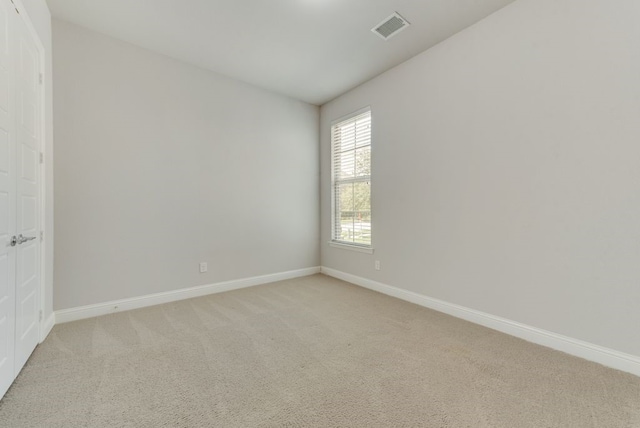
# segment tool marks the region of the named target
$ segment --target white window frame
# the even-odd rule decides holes
[[[333,138],[333,130],[336,125],[368,112],[371,118],[371,122],[373,122],[372,108],[368,106],[339,118],[331,122],[330,135],[331,155],[330,153],[331,171],[331,238],[329,242],[330,246],[369,254],[373,254],[373,217],[372,196],[370,193],[371,225],[371,244],[365,244],[343,241],[336,239],[336,202],[335,198],[336,194],[336,186],[335,161],[335,146]],[[370,148],[371,146],[371,163],[373,158],[373,135],[371,135]],[[372,171],[367,181],[372,185]],[[372,123],[371,128],[374,128]],[[369,166],[371,168],[371,164]]]

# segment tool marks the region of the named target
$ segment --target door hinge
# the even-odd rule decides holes
[[[40,152],[39,161],[40,159],[40,164],[43,164],[44,162],[44,153]]]
[[[43,319],[43,312],[41,309],[39,312],[39,321],[42,321]]]
[[[40,231],[40,241],[42,242],[44,239],[44,231]]]

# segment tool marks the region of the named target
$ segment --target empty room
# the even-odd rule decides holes
[[[629,0],[0,0],[0,428],[43,427],[640,427],[640,1]]]

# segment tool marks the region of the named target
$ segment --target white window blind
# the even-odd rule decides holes
[[[332,185],[333,201],[332,224],[332,241],[340,243],[370,247],[372,242],[371,213],[371,110],[359,112],[348,118],[333,124],[332,129]]]

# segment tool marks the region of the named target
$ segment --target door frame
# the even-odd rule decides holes
[[[44,161],[40,162],[38,170],[39,178],[39,217],[40,231],[46,239],[40,240],[39,251],[40,277],[39,280],[39,316],[38,331],[39,343],[43,342],[49,332],[44,328],[48,320],[44,317],[46,289],[46,255],[45,242],[48,237],[45,230],[46,214],[46,168],[48,157],[45,151],[46,147],[46,121],[47,117],[46,112],[46,63],[45,48],[27,12],[22,0],[10,0],[18,11],[19,16],[26,26],[35,43],[38,55],[40,82],[38,89],[39,114],[38,123],[39,145],[38,149],[41,157]]]

